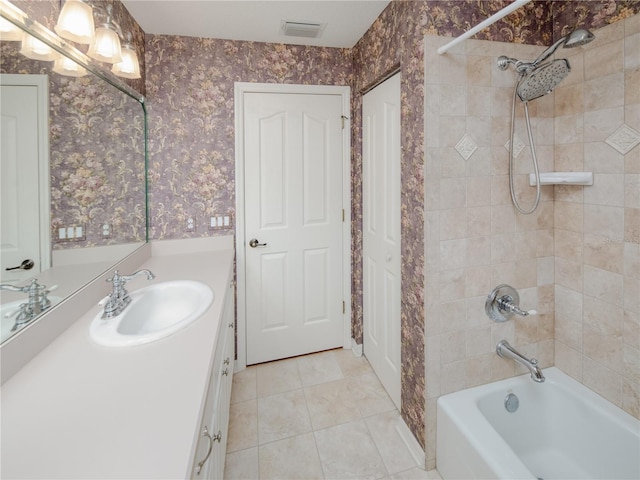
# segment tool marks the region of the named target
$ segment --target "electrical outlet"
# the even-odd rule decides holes
[[[111,235],[112,229],[110,224],[106,224],[106,223],[101,225],[101,230],[100,230],[102,238],[107,238],[111,237]]]
[[[84,225],[80,224],[81,225],[71,225],[58,227],[57,232],[57,242],[68,242],[81,241],[86,240],[86,236],[85,229]]]
[[[187,218],[186,229],[188,232],[192,232],[195,231],[196,226],[195,222],[195,218],[191,217]]]

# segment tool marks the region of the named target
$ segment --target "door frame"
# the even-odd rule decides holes
[[[0,74],[0,84],[4,85],[25,86],[33,86],[37,88],[38,136],[38,169],[39,243],[40,267],[41,271],[51,268],[51,234],[52,236],[50,214],[51,206],[50,173],[49,128],[49,90],[48,75],[36,74]]]
[[[236,205],[236,270],[237,304],[237,360],[235,364],[235,372],[245,369],[247,364],[246,345],[246,264],[245,254],[246,236],[245,226],[244,155],[244,93],[312,94],[337,95],[342,96],[342,117],[344,121],[342,140],[343,151],[342,166],[343,183],[342,188],[342,204],[344,215],[342,228],[343,296],[344,305],[343,322],[343,348],[351,348],[351,153],[350,86],[333,86],[282,84],[272,84],[236,82],[234,86],[235,128],[235,183]]]

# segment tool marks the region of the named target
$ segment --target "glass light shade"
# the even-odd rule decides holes
[[[99,61],[110,63],[120,63],[122,60],[122,54],[120,42],[116,32],[106,26],[96,29],[94,41],[90,46],[87,54],[91,57]]]
[[[91,6],[78,0],[67,0],[62,9],[58,18],[58,22],[54,28],[57,34],[61,37],[82,44],[91,44],[94,37],[94,29],[93,12]]]
[[[30,59],[46,61],[53,61],[60,57],[58,53],[50,47],[41,41],[30,35],[24,35],[21,46],[20,53]]]
[[[122,62],[114,64],[111,71],[116,75],[124,78],[135,79],[141,78],[139,62],[136,52],[129,44],[125,44],[122,49]]]
[[[67,57],[61,56],[55,61],[52,70],[58,74],[66,76],[79,77],[87,75],[86,69]]]
[[[0,40],[5,41],[21,41],[23,37],[23,30],[13,24],[4,18],[0,17]]]

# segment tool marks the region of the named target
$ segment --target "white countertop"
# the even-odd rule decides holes
[[[197,435],[225,293],[232,277],[233,249],[219,251],[152,257],[139,268],[149,268],[156,276],[155,280],[135,279],[129,285],[130,291],[158,282],[181,279],[198,280],[206,283],[214,290],[215,298],[209,310],[199,319],[174,335],[145,345],[125,348],[108,348],[97,345],[89,338],[89,325],[100,309],[97,305],[85,314],[2,386],[1,411],[1,478],[76,478],[131,479],[154,478],[171,479],[188,477],[191,467],[192,451]]]

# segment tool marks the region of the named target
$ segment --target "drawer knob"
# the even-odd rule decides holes
[[[227,368],[225,368],[222,373],[222,374],[226,376],[227,375],[229,374],[229,369]]]
[[[230,361],[230,359],[228,356],[224,361],[223,363],[226,365],[229,365]]]

